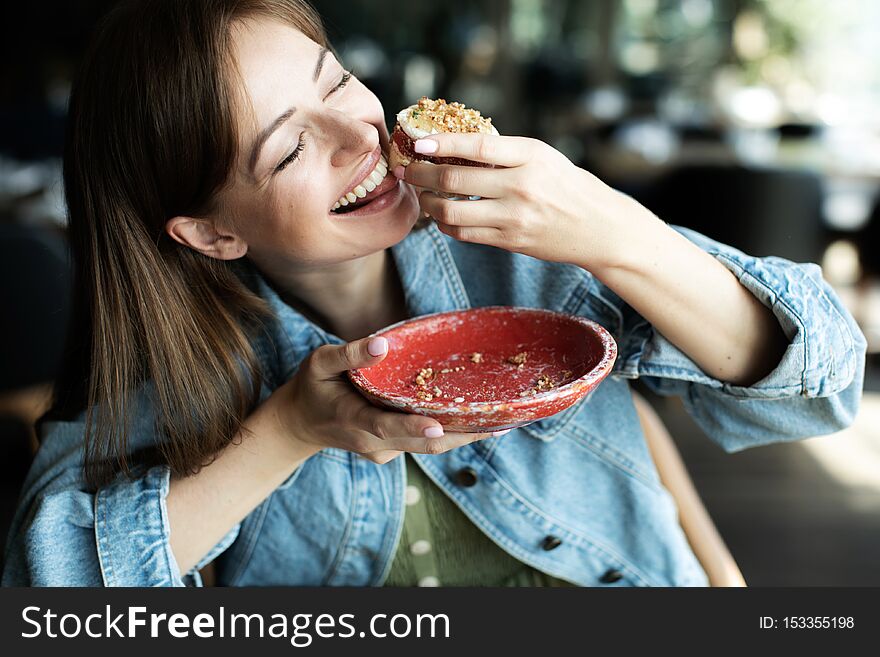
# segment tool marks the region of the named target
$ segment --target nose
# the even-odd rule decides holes
[[[376,127],[371,124],[352,117],[341,112],[331,111],[325,115],[325,122],[326,136],[332,145],[331,165],[344,167],[361,158],[366,154],[374,151],[379,145],[379,135]]]

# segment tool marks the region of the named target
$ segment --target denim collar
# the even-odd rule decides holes
[[[426,229],[413,231],[403,240],[391,248],[403,285],[409,316],[416,317],[434,313],[471,308],[470,301],[445,237],[438,229],[432,221]]]
[[[431,223],[427,228],[410,232],[402,241],[391,247],[391,252],[401,279],[408,313],[412,317],[453,310],[470,308],[470,301],[444,235]],[[256,293],[269,303],[277,321],[276,337],[280,342],[270,355],[265,350],[272,347],[258,348],[259,356],[274,372],[277,380],[282,381],[290,377],[303,359],[321,344],[343,344],[344,340],[318,326],[285,302],[260,274],[252,267],[253,283]]]

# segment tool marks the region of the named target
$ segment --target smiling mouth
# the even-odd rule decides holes
[[[388,170],[388,164],[384,154],[380,154],[375,166],[355,187],[337,200],[330,212],[336,214],[344,214],[356,210],[389,190],[392,185],[388,184],[390,176]]]

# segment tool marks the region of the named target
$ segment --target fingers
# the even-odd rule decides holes
[[[327,379],[336,377],[341,373],[351,369],[372,366],[382,361],[389,351],[389,344],[387,339],[383,337],[368,337],[341,345],[323,345],[314,351],[311,358],[311,365],[316,376]]]
[[[489,199],[482,199],[474,201],[456,201],[442,198],[432,192],[423,192],[419,197],[420,208],[437,221],[437,227],[443,233],[460,241],[478,243],[508,249],[515,245],[511,240],[512,228],[517,225],[505,204]]]
[[[503,167],[511,167],[520,166],[529,162],[533,154],[535,140],[522,137],[502,136],[479,133],[438,133],[427,138],[416,140],[413,145],[416,152],[437,157],[451,157],[471,160]]]
[[[473,433],[444,432],[442,426],[436,420],[420,415],[386,411],[370,406],[364,406],[355,416],[355,425],[360,435],[353,445],[354,450],[366,456],[380,452],[395,451],[429,454],[439,454],[488,437],[502,435],[509,431]]]
[[[408,450],[412,453],[440,454],[450,450],[488,437],[505,435],[510,429],[495,432],[475,434],[451,433],[445,434],[444,437],[427,441],[420,449]],[[380,465],[386,464],[400,456],[405,451],[397,450],[382,450],[375,452],[362,454],[362,457]]]
[[[451,226],[437,222],[438,229],[443,233],[459,241],[481,244],[502,248],[506,248],[501,231],[496,228]]]
[[[402,172],[404,181],[417,187],[464,196],[480,196],[486,198],[496,198],[503,195],[507,176],[505,170],[449,164],[436,164],[413,161],[406,168],[398,167],[394,172],[397,177]]]
[[[497,229],[510,226],[514,221],[509,209],[504,203],[486,198],[471,201],[446,199],[430,191],[424,191],[419,196],[420,207],[432,217],[444,224],[451,226],[468,226],[491,227]]]
[[[359,451],[364,457],[374,460],[370,457],[381,452],[393,451],[434,455],[438,455],[489,437],[506,434],[509,430],[499,432],[469,433],[445,433],[441,436],[436,438],[421,438],[412,436],[389,439],[382,441],[378,440],[373,436],[369,436]],[[390,447],[394,447],[394,450],[387,450],[377,449],[373,452],[368,445],[385,444]],[[377,441],[373,444],[371,440]]]
[[[459,447],[461,447],[493,436],[492,432],[486,433],[445,433],[441,438],[423,439],[413,444],[412,449],[404,450],[409,452],[434,455],[438,455]]]
[[[442,425],[436,420],[421,415],[383,410],[365,403],[355,415],[356,429],[367,432],[379,440],[375,449],[405,449],[400,445],[400,441],[419,436],[418,440],[433,439],[443,436],[444,431]]]
[[[380,465],[386,464],[403,454],[401,451],[389,450],[385,450],[377,452],[362,455],[362,457]]]

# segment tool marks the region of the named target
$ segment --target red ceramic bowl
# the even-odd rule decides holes
[[[602,326],[585,318],[541,309],[492,306],[422,316],[394,324],[374,334],[384,336],[389,342],[389,354],[375,366],[350,370],[348,376],[357,389],[374,405],[435,418],[450,432],[484,432],[519,427],[563,411],[596,387],[610,371],[617,355],[616,342]]]

